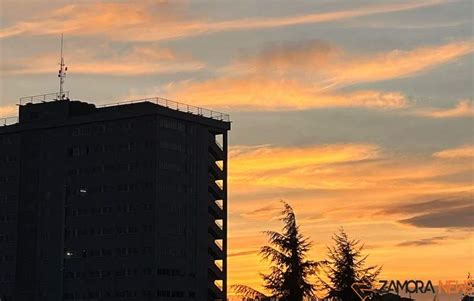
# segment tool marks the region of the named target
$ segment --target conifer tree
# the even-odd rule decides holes
[[[324,271],[328,280],[324,280],[319,276],[320,287],[327,292],[327,297],[342,301],[360,301],[360,299],[352,288],[353,283],[373,283],[381,271],[381,267],[373,266],[365,267],[367,256],[362,256],[363,247],[358,240],[353,240],[349,238],[345,231],[341,228],[333,237],[336,246],[328,248],[328,258]]]
[[[243,285],[233,286],[235,291],[247,297],[257,297],[262,298],[276,297],[283,301],[302,301],[305,296],[314,296],[315,286],[308,281],[310,276],[315,275],[321,263],[309,260],[306,260],[307,253],[310,249],[311,243],[308,238],[303,236],[297,223],[295,214],[291,206],[283,201],[284,208],[282,220],[284,225],[281,233],[273,231],[269,231],[265,232],[268,237],[270,244],[261,248],[260,253],[263,258],[272,262],[271,271],[269,274],[261,274],[265,283],[264,287],[272,293],[271,296],[266,296],[262,293]]]

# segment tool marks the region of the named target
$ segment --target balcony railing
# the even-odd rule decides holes
[[[157,97],[152,98],[148,98],[128,101],[112,103],[108,104],[100,105],[97,107],[106,107],[131,104],[143,102],[151,102],[164,107],[175,110],[195,115],[226,122],[230,122],[230,116],[227,114],[211,110],[204,108],[186,104],[163,98]]]

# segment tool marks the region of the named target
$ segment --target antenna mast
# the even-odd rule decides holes
[[[58,100],[62,100],[66,98],[65,94],[64,93],[64,85],[67,69],[67,68],[65,65],[63,55],[63,34],[61,34],[61,44],[60,61],[59,66],[60,64],[60,69],[58,75],[60,82],[60,88]]]

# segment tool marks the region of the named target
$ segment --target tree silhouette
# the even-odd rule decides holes
[[[268,296],[263,293],[245,285],[233,285],[232,288],[236,293],[245,297],[253,300],[257,300],[266,301],[271,299],[271,296]]]
[[[292,208],[289,204],[283,202],[284,209],[282,212],[284,226],[281,233],[272,231],[266,231],[270,245],[264,246],[260,249],[260,253],[264,259],[268,260],[273,263],[270,274],[261,274],[265,283],[264,287],[273,293],[269,297],[253,289],[243,285],[233,286],[234,291],[248,298],[260,298],[262,301],[264,298],[277,297],[283,301],[302,301],[304,296],[314,296],[315,286],[310,283],[308,278],[312,275],[315,275],[318,268],[322,263],[304,259],[310,248],[311,242],[301,234],[296,221],[296,217]]]
[[[473,293],[474,295],[474,282],[470,273],[469,271],[467,274],[466,286],[466,290],[467,291],[463,292],[461,301],[469,301],[474,300]]]
[[[357,240],[350,240],[342,227],[333,237],[336,246],[328,248],[328,255],[329,259],[325,267],[324,271],[329,281],[325,281],[319,277],[320,287],[329,293],[327,297],[345,301],[361,301],[352,288],[352,284],[362,282],[372,284],[381,271],[381,267],[373,266],[365,267],[367,256],[362,256],[363,245]]]

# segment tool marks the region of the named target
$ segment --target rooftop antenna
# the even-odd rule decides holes
[[[58,100],[62,100],[66,99],[66,96],[64,92],[64,85],[67,69],[67,68],[65,65],[63,54],[63,32],[61,35],[61,43],[60,62],[60,69],[58,75],[60,82],[60,89],[59,93]]]

